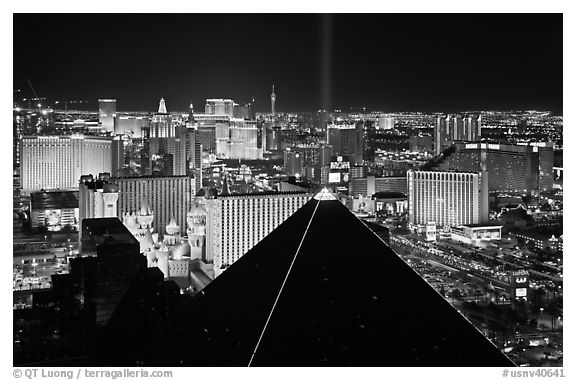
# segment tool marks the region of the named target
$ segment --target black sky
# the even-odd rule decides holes
[[[39,96],[62,100],[116,98],[119,111],[156,109],[160,97],[164,97],[169,110],[186,110],[192,100],[197,110],[202,110],[206,98],[217,97],[231,98],[240,103],[255,97],[258,111],[269,111],[271,86],[275,83],[278,111],[305,111],[328,107],[345,109],[362,106],[383,111],[440,111],[447,112],[484,109],[547,109],[562,113],[562,14],[429,14],[425,15],[369,14],[316,15],[312,14],[240,14],[236,15],[178,14],[106,14],[102,15],[50,14],[15,14],[14,19],[14,88],[30,94],[26,79],[30,79]]]

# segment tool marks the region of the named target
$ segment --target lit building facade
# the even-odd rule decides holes
[[[416,171],[410,170],[407,175],[408,179],[408,189],[409,223],[414,226],[425,225],[429,222],[433,222],[441,226],[455,226],[484,223],[488,223],[488,193],[487,172],[454,172],[432,171]]]
[[[292,175],[300,174],[319,183],[321,179],[321,167],[330,165],[332,154],[332,147],[321,144],[298,144],[285,149],[284,152],[284,167],[287,174]]]
[[[116,99],[99,99],[99,122],[100,126],[104,131],[109,132],[114,132],[114,119],[116,115]]]
[[[21,168],[22,190],[26,192],[43,189],[77,189],[80,176],[87,173],[94,173],[111,172],[112,166],[112,138],[106,137],[85,136],[80,133],[67,136],[24,136],[21,141]]]
[[[170,114],[167,113],[167,111],[164,99],[160,99],[158,112],[153,115],[151,120],[150,127],[150,138],[164,138],[175,137],[175,126],[172,122],[172,118]]]
[[[30,195],[30,207],[31,227],[35,228],[43,226],[49,231],[60,231],[63,227],[68,226],[72,228],[78,228],[79,216],[79,212],[78,191],[42,191],[40,192],[32,192]]]
[[[233,118],[234,116],[234,106],[235,104],[233,100],[229,99],[206,99],[205,114],[213,115],[226,116]]]
[[[82,220],[89,218],[101,218],[118,217],[117,205],[118,201],[118,185],[110,181],[110,179],[107,173],[101,173],[98,179],[94,179],[93,175],[84,175],[80,177],[79,192],[79,226],[82,231]]]
[[[307,202],[314,195],[302,192],[285,193],[268,193],[237,195],[221,195],[211,199],[206,199],[206,260],[214,262],[214,268],[217,275],[231,265]]]
[[[489,242],[501,240],[502,234],[502,226],[498,225],[465,225],[463,226],[451,227],[450,231],[451,235],[450,234],[451,239],[457,241],[472,245],[485,247],[489,245]]]
[[[298,176],[302,175],[303,169],[304,168],[303,163],[303,158],[301,153],[291,149],[293,148],[287,148],[284,152],[284,171],[290,176]]]
[[[407,179],[405,176],[387,177],[382,177],[368,176],[364,178],[352,178],[349,185],[349,195],[354,196],[363,195],[361,196],[370,197],[379,192],[395,192],[405,194],[407,194]]]
[[[361,123],[357,125],[352,124],[348,125],[339,125],[333,124],[327,126],[327,144],[332,146],[333,154],[336,155],[348,156],[352,164],[362,164],[363,158],[364,141],[363,138],[363,127]]]
[[[231,118],[227,124],[221,123],[215,126],[216,142],[216,154],[232,159],[247,159],[254,160],[263,158],[262,139],[262,135],[259,133],[257,121],[253,120],[237,119]]]
[[[217,150],[216,144],[217,140],[216,131],[222,128],[228,128],[230,119],[228,116],[222,115],[196,114],[193,114],[195,120],[198,137],[202,146],[203,150],[211,154],[216,154]]]
[[[125,163],[124,142],[121,135],[117,135],[113,137],[111,148],[112,159],[111,166],[111,172],[112,176],[122,176]]]
[[[143,130],[149,128],[150,124],[150,119],[146,117],[124,116],[116,116],[114,119],[114,135],[128,135],[133,138],[143,138]]]
[[[191,102],[188,118],[186,123],[187,131],[186,142],[188,165],[189,172],[194,176],[195,186],[195,191],[199,191],[202,187],[202,180],[203,174],[202,170],[203,162],[202,155],[203,149],[199,131],[198,124],[195,118],[194,113],[193,105]],[[188,172],[184,174],[189,174]]]
[[[457,151],[447,159],[449,169],[464,171],[476,171],[485,170],[490,173],[489,188],[490,192],[519,192],[538,193],[542,191],[552,189],[553,185],[553,162],[554,158],[553,143],[542,142],[525,145],[513,145],[478,143],[455,143]]]
[[[141,209],[142,200],[146,200],[149,207],[153,212],[153,226],[158,231],[168,224],[173,215],[179,227],[186,226],[186,215],[191,206],[191,200],[196,191],[193,178],[186,176],[168,176],[162,177],[142,176],[140,177],[124,177],[114,178],[113,180],[118,186],[119,191],[118,212],[123,214],[135,212]]]
[[[443,150],[452,145],[453,142],[458,141],[467,141],[469,142],[480,141],[481,137],[481,115],[465,115],[464,117],[460,115],[443,115],[441,116],[437,116],[434,131],[434,149],[436,155],[440,154]]]
[[[394,117],[390,116],[385,116],[383,115],[378,117],[377,129],[383,130],[387,130],[394,129],[395,123]]]

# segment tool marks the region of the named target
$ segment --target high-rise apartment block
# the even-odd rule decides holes
[[[480,141],[481,137],[481,115],[467,115],[463,117],[460,115],[443,115],[437,117],[434,132],[434,148],[436,155],[440,154],[443,150],[452,145],[453,142],[458,141],[464,141],[469,142]]]
[[[418,171],[410,170],[407,175],[408,183],[409,223],[413,225],[426,225],[429,221],[441,226],[455,226],[484,223],[488,223],[488,183],[487,172]]]
[[[215,270],[217,275],[231,265],[307,202],[314,195],[303,192],[277,192],[275,193],[263,193],[236,195],[220,195],[211,199],[206,199],[206,252],[208,261],[213,261]]]
[[[77,189],[79,176],[89,173],[111,172],[112,166],[112,138],[108,137],[85,136],[81,134],[74,134],[67,136],[26,136],[22,138],[21,143],[22,150],[21,169],[22,187],[24,192],[43,189]]]
[[[122,214],[135,212],[141,209],[142,200],[146,200],[154,216],[153,223],[155,230],[160,232],[169,222],[173,216],[177,224],[182,228],[186,225],[186,215],[188,210],[190,210],[192,198],[196,191],[193,178],[186,176],[166,176],[162,177],[143,176],[139,177],[124,177],[114,178],[113,180],[118,186],[119,191],[118,212]]]

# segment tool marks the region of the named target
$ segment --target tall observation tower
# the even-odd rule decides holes
[[[275,115],[275,104],[276,96],[274,92],[274,84],[272,87],[272,93],[270,97],[271,99],[271,105],[272,117],[276,116]]]

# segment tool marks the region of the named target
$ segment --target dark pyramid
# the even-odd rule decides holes
[[[259,366],[513,366],[512,362],[344,206],[338,201],[312,199],[216,279],[184,309],[179,317],[141,340],[127,352],[127,364],[205,366]],[[277,296],[296,254],[295,260],[276,304]]]

